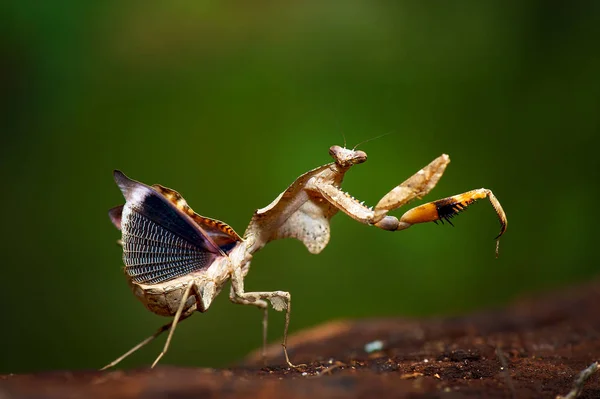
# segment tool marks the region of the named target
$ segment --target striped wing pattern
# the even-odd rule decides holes
[[[131,278],[133,282],[147,284],[156,284],[200,270],[208,268],[216,258],[223,255],[223,250],[210,238],[209,234],[190,217],[157,191],[142,183],[132,180],[119,171],[114,171],[114,177],[126,200],[125,206],[112,208],[108,213],[116,227],[121,229],[125,271]]]
[[[126,273],[130,276],[135,283],[154,284],[169,280],[209,266],[215,258],[214,254],[197,247],[181,237],[171,232],[134,209],[132,209],[123,225],[123,258]]]

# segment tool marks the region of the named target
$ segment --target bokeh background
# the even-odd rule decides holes
[[[361,225],[342,214],[333,218],[331,243],[319,256],[310,255],[298,240],[275,241],[256,255],[246,282],[247,290],[288,290],[293,295],[292,332],[334,319],[382,316],[416,317],[460,313],[504,304],[516,297],[593,278],[600,270],[597,258],[600,68],[600,2],[519,1],[409,2],[378,1],[310,2],[199,2],[52,1],[48,2],[17,1],[3,5],[0,22],[0,77],[2,105],[0,159],[2,183],[2,313],[0,373],[60,369],[97,368],[114,359],[168,320],[150,313],[132,296],[122,273],[118,231],[110,224],[106,210],[124,201],[110,174],[115,167],[148,184],[159,183],[180,191],[198,213],[229,222],[241,235],[255,209],[267,205],[301,173],[329,161],[328,146],[346,142],[348,146],[383,135],[360,146],[371,158],[348,173],[343,188],[373,206],[387,191],[443,152],[451,155],[453,161],[428,201],[482,186],[493,189],[510,218],[499,259],[494,259],[494,239],[499,226],[490,204],[482,201],[454,220],[456,227],[427,224],[394,234]],[[218,366],[230,364],[261,345],[260,311],[230,304],[224,292],[206,314],[197,314],[179,327],[164,364]],[[123,367],[148,365],[162,348],[164,337],[125,361]],[[271,312],[269,340],[280,340],[284,316]]]

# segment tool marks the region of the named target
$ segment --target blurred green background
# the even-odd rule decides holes
[[[386,133],[390,134],[362,145],[370,160],[347,173],[344,189],[373,206],[387,191],[443,152],[450,154],[453,161],[428,201],[482,186],[494,190],[507,213],[510,226],[500,245],[500,259],[494,259],[494,239],[499,226],[491,205],[482,201],[454,220],[456,227],[425,224],[395,234],[362,225],[341,214],[333,218],[331,244],[318,256],[310,255],[298,240],[275,241],[256,255],[246,282],[247,290],[288,290],[293,295],[292,332],[334,319],[391,315],[410,317],[464,312],[503,304],[520,295],[592,278],[600,270],[596,256],[600,77],[600,2],[517,1],[409,2],[363,1],[325,2],[140,2],[20,1],[2,5],[0,32],[2,103],[0,160],[4,194],[2,198],[2,314],[0,373],[58,369],[98,368],[118,356],[168,320],[147,312],[130,291],[121,269],[121,250],[114,244],[120,235],[107,218],[107,209],[124,201],[110,174],[116,168],[147,184],[159,183],[180,191],[198,213],[229,222],[241,235],[255,209],[267,205],[301,173],[329,161],[328,147],[345,141],[349,146]],[[206,313],[196,315],[179,327],[163,365],[226,366],[261,345],[261,315],[256,309],[232,305],[224,292]],[[124,368],[148,365],[162,348],[164,337],[122,363]],[[271,312],[269,339],[280,340],[284,316]]]

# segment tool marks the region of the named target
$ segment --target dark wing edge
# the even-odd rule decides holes
[[[152,188],[142,183],[129,178],[119,170],[115,170],[114,175],[115,181],[122,192],[127,202],[124,207],[129,206],[137,212],[144,215],[145,217],[176,235],[201,249],[211,253],[220,254],[222,251],[205,230],[200,226],[196,224],[194,220],[172,204],[169,200]]]
[[[108,213],[111,221],[115,226],[118,230],[121,230],[121,222],[123,209],[124,205],[120,205],[110,209]]]

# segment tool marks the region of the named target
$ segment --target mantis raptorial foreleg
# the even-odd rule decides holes
[[[432,162],[386,194],[378,203],[374,209],[366,207],[348,194],[344,192],[338,187],[331,184],[327,181],[315,178],[314,185],[317,191],[327,200],[335,206],[359,222],[371,225],[376,225],[384,219],[388,211],[398,208],[416,198],[420,198],[429,193],[436,185],[450,161],[448,155],[444,154],[432,161]],[[385,227],[377,226],[385,229]]]
[[[399,220],[395,217],[387,215],[388,211],[398,208],[416,198],[420,198],[429,193],[436,185],[450,161],[448,155],[443,154],[401,184],[397,186],[385,195],[374,208],[369,208],[337,187],[324,180],[315,179],[313,184],[315,189],[330,203],[357,221],[391,231],[402,230],[419,223],[443,220],[450,222],[451,218],[465,209],[477,199],[488,198],[495,210],[501,223],[501,230],[497,238],[501,236],[506,229],[506,216],[500,204],[490,189],[483,188],[470,191],[421,205],[407,211]]]
[[[374,222],[376,223],[385,217],[388,211],[396,209],[406,204],[416,198],[419,199],[426,195],[435,187],[442,176],[447,166],[450,162],[449,155],[443,154],[434,160],[425,167],[383,196],[374,209]]]

